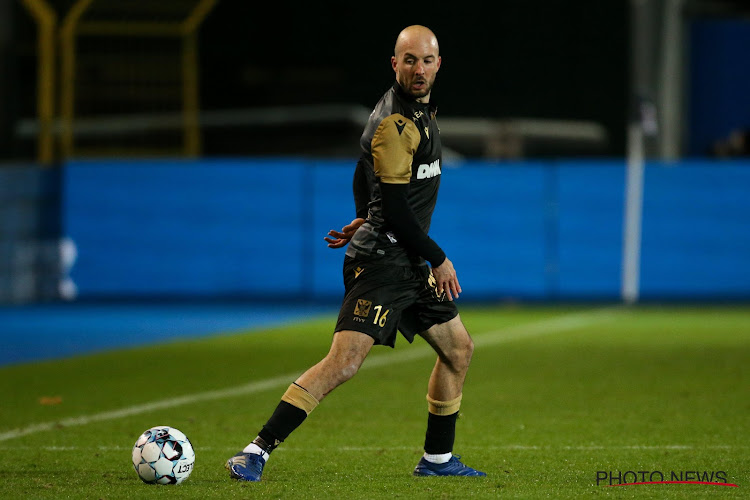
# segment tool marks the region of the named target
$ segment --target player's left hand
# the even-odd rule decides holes
[[[341,231],[331,230],[327,234],[332,237],[323,237],[328,243],[328,248],[339,248],[343,247],[348,243],[359,228],[366,220],[362,218],[356,218],[349,224],[343,227]]]
[[[432,272],[436,282],[436,289],[439,294],[445,293],[446,297],[449,301],[459,298],[459,295],[462,291],[461,287],[459,283],[455,269],[451,261],[446,257],[444,261],[441,265],[432,268]]]

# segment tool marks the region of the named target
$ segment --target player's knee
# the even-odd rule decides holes
[[[351,362],[341,365],[338,371],[339,377],[342,382],[346,381],[350,379],[359,371],[360,363],[356,362]]]
[[[470,360],[473,354],[474,350],[474,345],[473,340],[469,337],[467,338],[466,347],[466,352],[468,356],[469,360]]]
[[[473,355],[474,349],[474,345],[473,340],[469,337],[467,337],[465,342],[462,344],[460,356],[461,356],[461,363],[465,370],[467,369],[471,361]]]
[[[352,378],[358,371],[361,364],[360,360],[347,357],[335,356],[329,355],[327,358],[326,371],[331,378],[335,380],[336,386]]]
[[[452,370],[459,372],[464,372],[468,369],[474,350],[474,344],[470,337],[467,336],[465,340],[455,344],[448,352],[445,360]]]

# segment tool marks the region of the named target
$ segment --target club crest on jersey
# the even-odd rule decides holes
[[[423,164],[419,165],[417,172],[417,179],[425,179],[435,177],[441,175],[440,160],[438,159],[429,164]]]

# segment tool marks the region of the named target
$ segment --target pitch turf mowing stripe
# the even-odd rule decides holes
[[[748,450],[750,446],[734,445],[626,445],[619,446],[576,445],[509,445],[462,445],[461,449],[492,451],[579,451],[640,450],[668,451],[673,450],[681,451],[698,450]],[[34,450],[55,451],[89,451],[93,449],[104,451],[131,451],[133,446],[100,446],[96,447],[86,446],[0,446],[0,451]],[[325,449],[332,452],[380,452],[385,448],[381,446],[341,446],[339,447],[329,447]],[[310,448],[286,446],[274,450],[274,454],[282,452],[287,453],[308,453]],[[236,453],[235,447],[221,447],[201,446],[201,451],[219,451],[223,453]],[[413,446],[387,446],[388,451],[419,451]]]
[[[252,394],[286,385],[298,377],[299,373],[295,372],[224,389],[187,395],[90,415],[84,415],[51,422],[45,422],[7,431],[0,433],[0,442],[6,441],[28,435],[67,427],[80,426],[92,423],[113,420],[154,411],[207,401],[223,399]],[[507,327],[497,331],[477,334],[474,338],[474,342],[477,347],[490,346],[512,341],[573,330],[611,319],[615,309],[606,308],[554,317],[540,321]],[[368,369],[406,362],[434,355],[434,351],[428,346],[421,346],[405,351],[398,351],[384,355],[374,356],[367,358],[361,369]]]

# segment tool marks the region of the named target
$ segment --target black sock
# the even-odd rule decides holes
[[[455,438],[455,426],[459,411],[451,415],[439,416],[428,412],[428,422],[424,449],[427,454],[443,454],[452,452]]]
[[[290,435],[307,417],[307,413],[303,410],[285,401],[281,401],[268,421],[263,427],[258,436],[269,448],[265,450],[270,453],[274,449]]]

